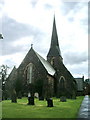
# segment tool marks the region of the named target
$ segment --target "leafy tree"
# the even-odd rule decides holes
[[[39,98],[44,96],[42,95],[43,93],[42,94],[43,88],[43,80],[40,79],[36,81],[35,84],[35,91],[39,93]]]
[[[5,97],[5,93],[6,95],[5,90],[5,84],[7,80],[7,72],[9,68],[7,65],[1,65],[0,68],[0,82],[1,80],[0,86],[2,86],[2,94],[3,92],[2,96]]]
[[[0,68],[0,78],[2,82],[2,90],[4,90],[4,88],[7,78],[7,71],[9,67],[6,65],[1,65]]]

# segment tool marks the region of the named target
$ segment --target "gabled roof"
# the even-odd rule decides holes
[[[35,52],[37,56],[45,68],[47,70],[48,74],[53,75],[55,74],[55,70],[54,69],[50,64],[48,61],[47,61],[36,52]]]
[[[15,66],[14,66],[11,72],[8,77],[10,81],[11,80],[15,77],[15,74],[17,70]]]
[[[42,57],[34,50],[32,46],[31,47],[31,48],[27,54],[22,62],[18,68],[18,70],[24,67],[31,62],[35,60],[33,60],[34,58],[33,57],[34,53],[37,58],[37,60],[38,58],[45,69],[48,73],[49,74],[53,76],[55,74],[55,70],[54,69],[50,64],[48,61],[47,61]],[[26,64],[25,65],[25,63],[26,63]]]
[[[75,78],[75,79],[77,83],[78,92],[79,91],[83,91],[83,87],[84,83],[83,78]]]

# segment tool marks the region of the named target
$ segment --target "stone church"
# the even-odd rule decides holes
[[[17,78],[16,80],[18,84],[19,82],[20,87],[18,91],[23,93],[21,94],[24,94],[30,92],[31,94],[38,93],[39,95],[39,97],[41,97],[45,98],[50,97],[50,98],[54,96],[56,97],[65,96],[68,98],[72,98],[75,97],[77,89],[76,86],[76,82],[73,76],[72,75],[65,66],[63,62],[63,59],[61,55],[61,51],[60,51],[58,38],[56,26],[55,18],[54,16],[53,26],[52,30],[51,43],[49,51],[47,55],[47,60],[46,60],[41,56],[34,50],[32,44],[29,51],[17,69]]]

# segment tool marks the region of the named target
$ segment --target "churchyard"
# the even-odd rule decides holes
[[[77,115],[81,104],[84,97],[83,96],[79,96],[79,97],[76,98],[78,99],[67,99],[67,101],[65,102],[60,102],[60,99],[58,98],[53,98],[53,103],[54,107],[47,107],[47,102],[46,100],[42,101],[41,101],[36,98],[35,99],[35,105],[27,105],[28,101],[26,97],[17,100],[17,103],[11,103],[11,100],[6,100],[2,101],[2,117],[5,118],[77,118]]]

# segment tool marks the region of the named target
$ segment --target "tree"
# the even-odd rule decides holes
[[[2,86],[2,97],[6,99],[5,84],[7,79],[7,70],[10,68],[6,65],[1,65],[0,68],[0,77],[1,81],[0,86]]]
[[[9,67],[6,65],[1,65],[0,68],[0,78],[2,82],[2,90],[4,90],[4,88],[7,78],[7,71]]]
[[[7,80],[5,87],[8,93],[8,97],[11,98],[12,102],[16,102],[15,103],[17,102],[17,98],[16,87],[17,73],[17,70],[15,66],[14,67],[8,77]]]
[[[17,97],[15,89],[12,89],[11,94],[11,102],[13,103],[17,103]]]
[[[22,97],[22,92],[21,94],[22,90],[22,82],[20,78],[18,80],[18,77],[17,77],[14,83],[15,90],[18,98],[21,99]]]
[[[43,92],[42,94],[43,88],[43,80],[40,80],[40,79],[36,81],[35,86],[35,91],[39,93],[39,100],[42,99],[43,101],[43,94],[42,96]]]

